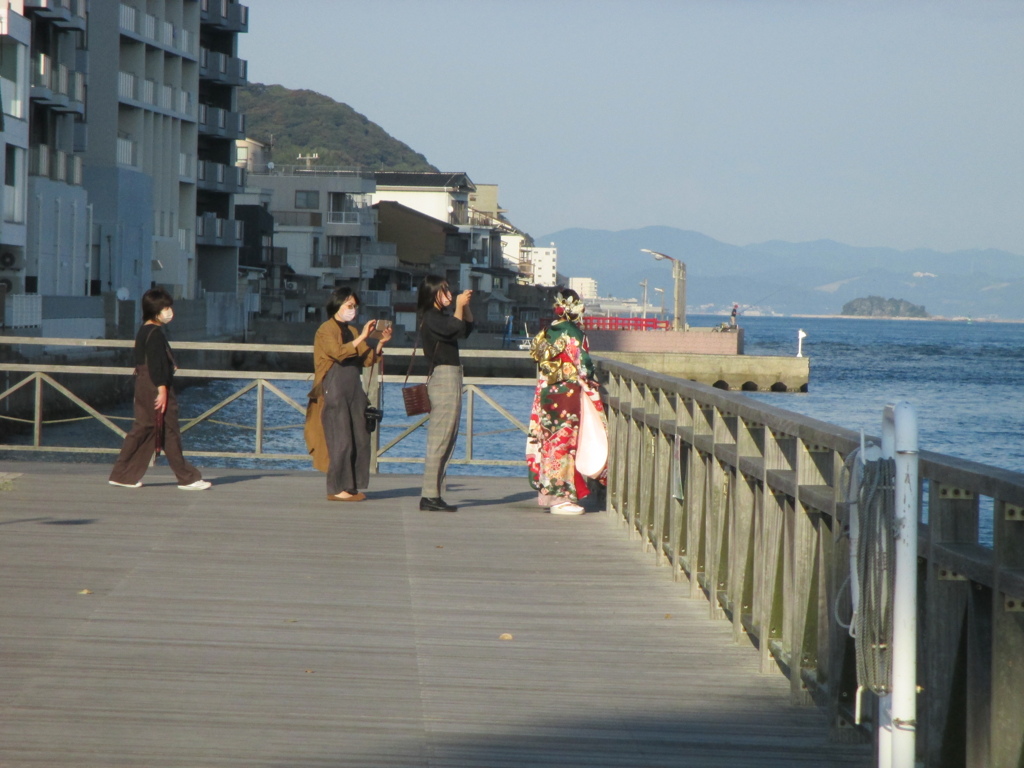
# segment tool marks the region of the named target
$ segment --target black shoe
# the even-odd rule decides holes
[[[432,511],[455,512],[458,507],[447,504],[441,497],[432,498],[421,497],[418,508],[422,511]]]

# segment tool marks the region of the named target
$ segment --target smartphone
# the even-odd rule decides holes
[[[392,326],[392,321],[385,319],[378,319],[374,330],[370,333],[369,338],[377,339],[378,340],[382,338],[384,332]]]

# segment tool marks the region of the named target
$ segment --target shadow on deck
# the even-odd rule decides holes
[[[22,473],[0,490],[0,766],[75,766],[333,768],[355,766],[868,766],[869,748],[827,742],[824,716],[814,709],[789,706],[789,682],[780,674],[758,675],[758,654],[749,644],[733,644],[730,624],[709,619],[707,609],[630,542],[621,524],[603,511],[566,519],[541,512],[524,479],[451,477],[448,499],[461,507],[457,514],[418,512],[418,475],[377,475],[364,504],[328,503],[319,473],[207,469],[215,485],[207,492],[179,492],[166,468],[151,470],[141,490],[112,488],[103,465],[0,462],[0,472]]]

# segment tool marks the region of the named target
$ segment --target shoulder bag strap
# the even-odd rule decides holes
[[[405,378],[404,386],[408,386],[408,380],[412,370],[415,354],[423,324],[422,321],[414,337],[414,345],[412,353],[410,356],[409,364]]]

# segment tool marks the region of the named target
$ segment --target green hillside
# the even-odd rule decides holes
[[[437,171],[423,156],[389,135],[380,127],[347,105],[310,90],[291,90],[279,85],[266,85],[253,83],[239,90],[239,110],[245,114],[247,137],[273,147],[272,158],[279,165],[296,164],[298,155],[318,154],[317,167],[358,167],[375,170]]]
[[[877,296],[869,296],[848,301],[843,306],[841,315],[845,316],[866,317],[900,317],[923,318],[929,317],[925,307],[913,304],[906,300],[893,298],[887,299]]]

